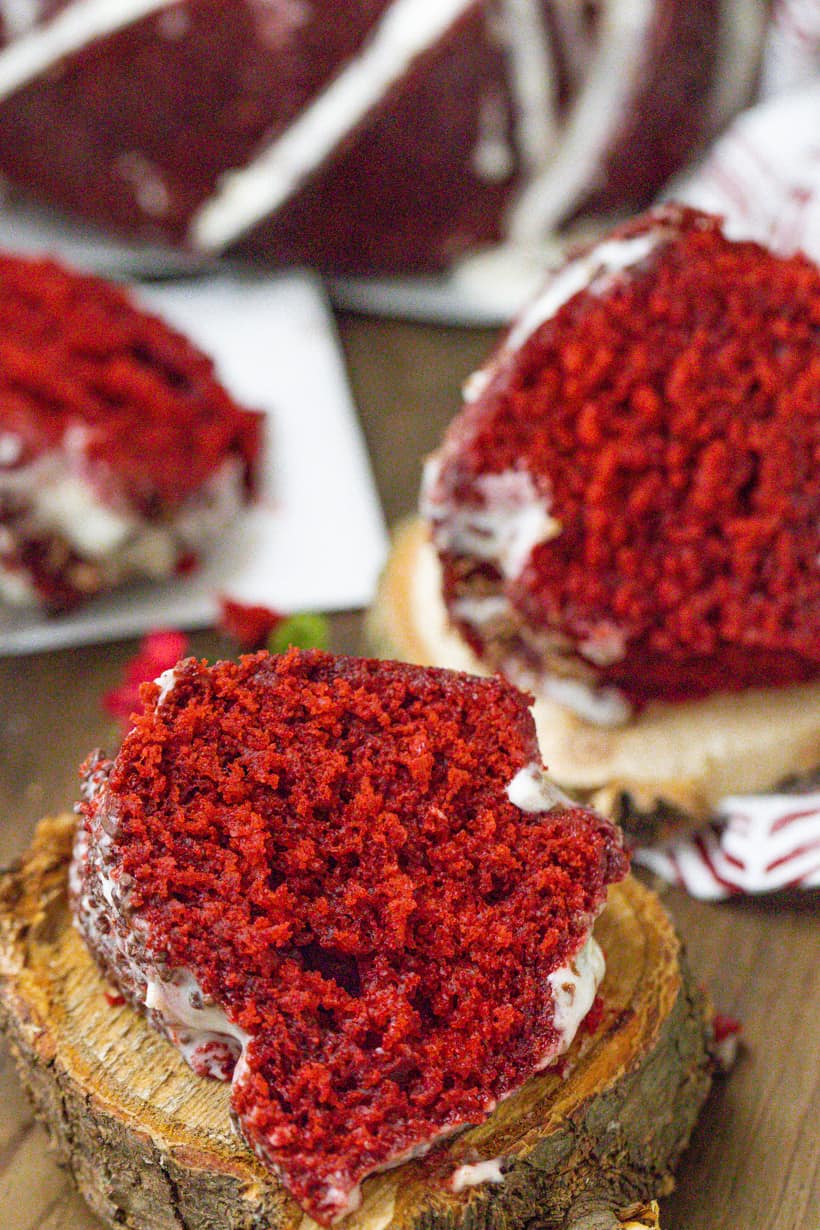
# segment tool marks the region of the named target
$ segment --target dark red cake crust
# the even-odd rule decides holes
[[[75,864],[74,890],[79,919],[90,945],[125,994],[144,1010],[146,968],[188,970],[238,1029],[252,1035],[234,1079],[232,1106],[246,1138],[313,1217],[325,1222],[340,1211],[362,1176],[486,1115],[555,1052],[558,1039],[549,974],[575,957],[611,883],[626,873],[618,830],[586,809],[558,802],[548,811],[522,811],[505,793],[518,771],[539,761],[527,699],[503,681],[294,650],[279,659],[263,653],[210,667],[191,659],[179,665],[172,680],[145,689],[146,707],[113,764],[94,761]],[[97,926],[102,893],[123,910],[112,922],[128,944],[117,956]],[[107,888],[94,881],[92,860],[102,859]]]
[[[485,369],[484,384],[451,427],[427,495],[444,569],[444,594],[455,622],[479,654],[498,666],[498,653],[515,653],[516,626],[527,641],[518,648],[538,673],[537,637],[561,638],[565,664],[573,655],[585,679],[615,687],[633,702],[684,700],[717,691],[792,684],[820,676],[820,363],[817,346],[820,317],[820,271],[805,257],[780,258],[752,243],[730,243],[717,219],[670,206],[621,229],[600,245],[612,251],[644,234],[659,241],[643,260],[574,295],[530,334],[518,324]],[[456,519],[483,505],[482,476],[505,473],[526,476],[556,524],[556,533],[534,547],[517,576],[505,577],[491,564],[453,546]],[[503,593],[514,629],[500,649],[459,614],[464,597]],[[590,278],[596,276],[595,247],[590,250]]]

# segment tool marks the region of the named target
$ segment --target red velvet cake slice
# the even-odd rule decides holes
[[[16,604],[39,604],[51,611],[64,610],[134,577],[163,578],[192,567],[246,501],[261,446],[261,415],[239,407],[215,378],[212,361],[158,319],[138,309],[123,291],[97,278],[74,273],[53,262],[0,254],[0,597]]]
[[[649,213],[569,260],[512,327],[493,358],[467,385],[467,404],[427,467],[423,503],[443,569],[443,594],[452,622],[486,666],[596,722],[618,724],[651,701],[678,703],[717,694],[800,684],[820,677],[820,364],[816,339],[820,322],[820,270],[803,255],[784,259],[753,243],[729,241],[716,218],[672,205]]]
[[[232,1107],[241,1131],[258,1156],[276,1171],[306,1212],[325,1224],[356,1207],[362,1178],[422,1153],[453,1133],[487,1118],[495,1106],[565,1050],[595,997],[604,962],[590,931],[611,883],[624,877],[627,865],[616,828],[590,811],[569,803],[543,776],[527,699],[507,683],[443,671],[293,650],[280,658],[263,653],[210,667],[189,658],[145,690],[146,706],[114,761],[90,760],[71,876],[76,921],[96,959],[126,997],[179,1048],[197,1073],[233,1080]]]

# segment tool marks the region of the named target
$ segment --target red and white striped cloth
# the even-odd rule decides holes
[[[800,249],[820,262],[820,76],[794,93],[784,94],[741,114],[711,149],[699,167],[666,194],[694,206],[726,217],[728,234],[737,239],[754,239],[787,256]]]
[[[633,853],[633,860],[700,899],[717,900],[740,894],[760,894],[793,887],[820,888],[820,796],[819,792],[736,796],[724,799],[714,823],[696,834],[674,840],[655,848],[640,848]]]
[[[816,0],[775,0],[764,52],[761,79],[761,95],[765,97],[790,90],[817,77],[820,73],[820,3]]]

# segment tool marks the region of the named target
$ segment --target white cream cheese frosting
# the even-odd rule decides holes
[[[555,1009],[554,1023],[560,1038],[559,1048],[542,1066],[546,1065],[569,1048],[581,1023],[591,1009],[605,973],[605,957],[591,933],[574,958],[548,976],[548,981],[553,994]]]
[[[37,601],[36,590],[14,558],[19,547],[31,538],[55,538],[95,568],[108,588],[137,575],[159,580],[172,574],[180,554],[203,551],[238,514],[245,501],[243,462],[229,456],[167,520],[148,520],[127,504],[104,501],[84,471],[84,428],[67,431],[63,447],[42,452],[27,464],[0,467],[0,497],[13,511],[0,528],[0,551],[11,558],[7,564],[0,563],[0,590],[8,603],[31,604]],[[14,437],[6,432],[0,445],[9,454]]]
[[[552,810],[556,807],[571,804],[567,796],[548,776],[540,764],[532,763],[519,770],[507,787],[507,795],[511,803],[521,810],[534,813]]]
[[[451,1189],[456,1193],[476,1185],[487,1182],[495,1184],[503,1183],[504,1179],[502,1168],[503,1158],[497,1157],[473,1164],[465,1164],[454,1170],[450,1180]]]
[[[434,454],[425,464],[421,501],[422,513],[431,522],[436,543],[441,549],[474,556],[494,564],[505,579],[511,580],[520,575],[535,547],[560,535],[561,525],[551,514],[549,497],[538,491],[531,475],[526,470],[512,470],[479,476],[475,484],[479,499],[469,505],[454,507],[438,498],[435,491],[440,465],[439,458]]]

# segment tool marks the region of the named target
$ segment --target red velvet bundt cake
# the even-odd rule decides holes
[[[51,611],[65,610],[132,577],[162,578],[194,566],[201,551],[221,532],[247,498],[261,444],[261,416],[238,406],[215,378],[212,361],[158,319],[139,310],[124,292],[96,278],[73,273],[54,263],[0,254],[0,595],[12,604],[39,604]]]
[[[760,0],[501,0],[253,0],[42,0],[2,7],[6,45],[0,52],[0,171],[14,183],[100,224],[207,253],[234,251],[253,258],[305,261],[338,272],[440,268],[466,249],[507,236],[531,242],[579,212],[646,204],[662,183],[747,95],[757,63],[765,4]]]
[[[619,722],[651,701],[684,702],[716,693],[801,684],[820,677],[820,355],[820,271],[802,255],[784,259],[755,244],[729,242],[714,218],[674,206],[650,213],[570,260],[516,322],[491,361],[468,385],[466,406],[427,468],[423,502],[443,569],[443,593],[452,622],[484,664],[598,722]]]
[[[293,650],[281,657],[259,654],[209,667],[189,658],[145,690],[146,707],[113,762],[93,757],[86,767],[86,796],[71,875],[77,922],[96,959],[128,999],[179,1048],[197,1073],[233,1080],[232,1110],[244,1136],[310,1215],[325,1223],[356,1206],[362,1178],[424,1152],[455,1131],[484,1120],[496,1105],[564,1051],[593,1003],[604,963],[589,931],[611,883],[624,877],[627,865],[616,829],[592,812],[569,803],[543,776],[527,699],[506,683],[436,670]]]

